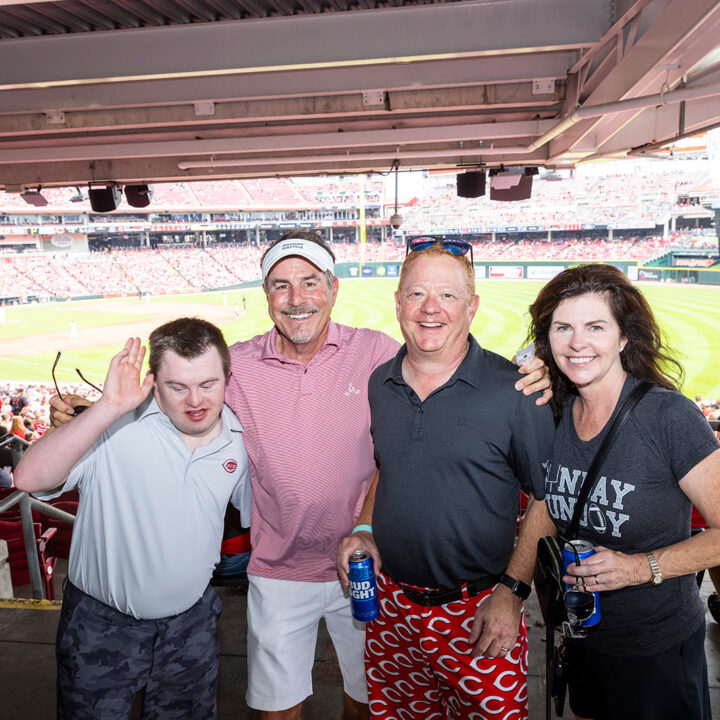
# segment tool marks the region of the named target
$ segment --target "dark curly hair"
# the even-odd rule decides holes
[[[537,354],[548,366],[552,383],[553,395],[551,406],[557,422],[560,416],[564,401],[570,394],[577,394],[577,389],[557,367],[550,348],[549,333],[554,312],[563,300],[591,293],[600,295],[605,299],[627,343],[621,355],[622,366],[625,371],[637,378],[667,389],[680,390],[684,379],[684,368],[674,357],[646,299],[619,269],[612,265],[598,264],[587,264],[564,270],[544,286],[529,309],[531,320],[527,341],[534,340]]]

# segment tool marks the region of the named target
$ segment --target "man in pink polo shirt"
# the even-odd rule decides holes
[[[253,489],[251,536],[253,551],[248,570],[248,705],[259,710],[261,720],[297,720],[303,700],[312,693],[311,677],[319,619],[324,618],[337,653],[344,683],[344,719],[369,717],[363,660],[364,626],[351,618],[349,602],[336,575],[337,545],[353,526],[375,472],[367,391],[368,378],[375,368],[395,355],[400,345],[381,332],[338,325],[329,318],[338,292],[333,253],[316,233],[293,230],[270,247],[261,260],[263,283],[274,328],[265,334],[231,346],[232,373],[227,386],[226,401],[242,421]],[[520,380],[520,389],[539,379],[539,372]]]

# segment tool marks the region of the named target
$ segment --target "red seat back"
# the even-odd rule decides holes
[[[53,556],[57,558],[69,558],[70,548],[73,530],[73,525],[54,518],[46,517],[46,520],[52,521],[57,527],[57,531],[48,545],[48,547]],[[78,502],[74,501],[61,500],[49,502],[53,507],[73,515],[77,515]]]
[[[22,521],[18,520],[0,520],[0,539],[6,540],[8,548],[8,558],[13,586],[26,585],[30,583],[30,578],[23,536]],[[38,553],[41,575],[44,580],[46,598],[51,600],[55,598],[54,581],[54,570],[56,558],[46,556],[44,549],[45,543],[41,534],[41,523],[33,523],[36,544],[40,549]],[[46,536],[54,534],[54,528],[52,528],[53,533],[47,531]]]

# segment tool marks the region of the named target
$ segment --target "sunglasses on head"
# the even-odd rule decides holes
[[[64,403],[65,400],[59,388],[55,375],[55,371],[61,356],[61,351],[58,351],[51,370],[52,377],[57,394]],[[86,379],[78,368],[75,368],[75,372],[80,376],[81,380],[102,394],[103,390]],[[74,408],[75,412],[75,415],[79,414],[86,410],[88,406],[81,405]]]
[[[429,248],[437,243],[441,243],[446,250],[455,255],[464,256],[469,252],[471,264],[474,262],[473,257],[472,245],[468,241],[453,239],[447,239],[431,236],[419,236],[417,237],[409,238],[406,247],[406,256],[413,251],[421,251]]]

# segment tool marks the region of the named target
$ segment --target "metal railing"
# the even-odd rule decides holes
[[[75,523],[75,516],[32,497],[26,492],[18,490],[0,502],[0,515],[6,512],[14,506],[19,505],[23,534],[24,544],[32,590],[33,599],[44,599],[45,595],[40,570],[40,562],[33,523],[32,510],[35,510],[54,519],[71,524]],[[23,450],[29,443],[16,436],[10,436],[0,441],[0,448],[16,441]]]

